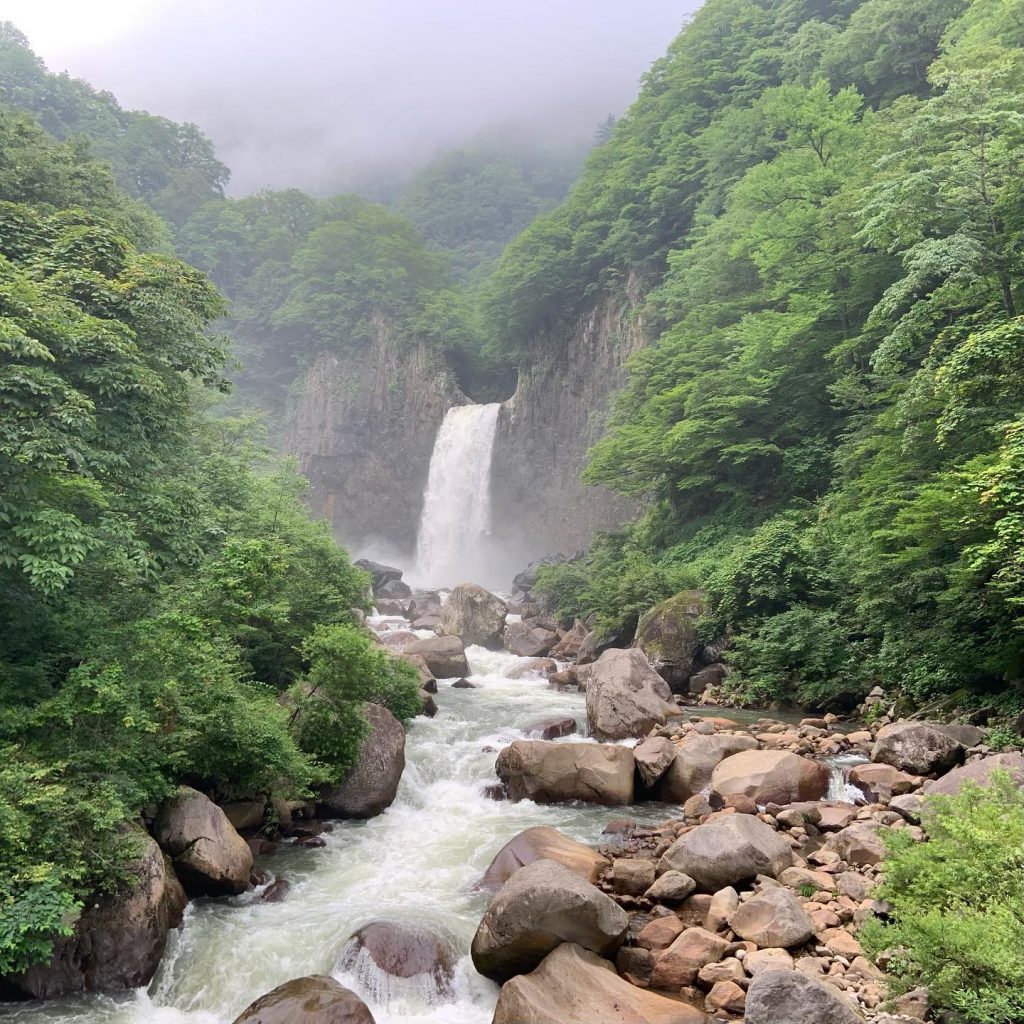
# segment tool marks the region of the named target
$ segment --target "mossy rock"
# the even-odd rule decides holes
[[[652,665],[673,689],[681,689],[695,670],[697,658],[702,646],[698,633],[698,622],[708,609],[705,592],[698,590],[685,590],[658,604],[643,615],[638,624],[634,645],[646,654]]]

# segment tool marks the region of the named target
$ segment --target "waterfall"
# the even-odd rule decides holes
[[[434,587],[451,586],[464,581],[482,581],[486,579],[487,544],[491,525],[490,482],[492,453],[500,405],[494,404],[455,406],[448,411],[437,434],[431,459],[417,542],[415,574],[421,584]]]

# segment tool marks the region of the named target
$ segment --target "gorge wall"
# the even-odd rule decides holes
[[[370,545],[381,544],[412,556],[434,440],[447,409],[470,401],[458,388],[452,371],[425,344],[398,338],[386,322],[378,322],[375,338],[364,352],[320,352],[302,380],[299,396],[289,415],[284,449],[296,456],[311,485],[310,504],[313,511],[330,522],[336,535],[357,555]]]
[[[568,326],[535,340],[531,348],[536,355],[531,367],[521,371],[516,393],[502,408],[495,444],[492,478],[493,530],[496,539],[523,563],[535,557],[559,551],[568,555],[587,546],[594,531],[617,527],[637,513],[637,504],[602,488],[587,486],[580,479],[589,447],[602,435],[613,394],[625,383],[624,361],[646,343],[639,307],[642,296],[632,280],[623,296],[601,298]]]
[[[469,402],[441,357],[423,345],[398,339],[383,322],[365,353],[321,353],[308,370],[289,418],[285,448],[298,457],[301,469],[311,482],[311,507],[331,523],[336,533],[357,556],[371,549],[396,556],[413,554],[433,443],[448,408]],[[638,288],[632,284],[621,297],[602,297],[568,325],[532,341],[533,362],[520,372],[516,394],[502,405],[494,447],[491,482],[494,540],[505,552],[509,578],[528,561],[553,552],[571,553],[586,546],[594,531],[618,526],[636,512],[635,504],[605,490],[584,485],[580,477],[588,448],[599,438],[607,418],[611,396],[624,382],[623,362],[645,343]]]

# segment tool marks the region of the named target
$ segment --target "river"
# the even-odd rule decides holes
[[[582,694],[554,692],[540,676],[515,681],[506,674],[519,660],[512,655],[471,648],[467,651],[477,689],[455,689],[441,681],[436,718],[418,718],[408,727],[407,764],[396,801],[387,812],[367,822],[338,822],[322,849],[286,849],[260,860],[261,867],[290,880],[292,887],[284,903],[261,904],[248,895],[226,900],[198,900],[190,906],[183,927],[173,935],[159,972],[148,990],[118,1000],[99,997],[0,1007],[0,1021],[16,1024],[229,1024],[254,999],[289,978],[329,972],[365,998],[380,1024],[490,1024],[498,988],[476,974],[466,953],[488,897],[473,888],[495,854],[511,836],[532,825],[549,824],[582,841],[596,842],[608,820],[626,815],[635,820],[658,821],[668,816],[668,807],[653,805],[625,809],[502,803],[482,796],[482,787],[493,780],[496,749],[523,735],[523,727],[540,717],[568,715],[585,720]],[[333,969],[348,937],[364,923],[380,919],[419,924],[449,936],[461,952],[453,993],[441,1003],[431,987],[411,981],[386,983],[378,973],[356,978]]]

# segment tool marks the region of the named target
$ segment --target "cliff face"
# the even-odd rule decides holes
[[[381,322],[368,350],[352,353],[321,352],[305,376],[300,395],[289,417],[284,448],[298,457],[301,470],[311,482],[310,504],[314,512],[330,521],[337,536],[357,554],[380,541],[399,554],[413,552],[434,439],[447,409],[469,401],[456,385],[452,372],[422,344],[397,340],[386,323]]]
[[[337,536],[356,554],[373,554],[411,561],[435,437],[448,408],[471,401],[458,389],[453,372],[423,345],[397,340],[384,323],[367,351],[344,354],[321,352],[305,376],[300,396],[289,417],[285,449],[298,456],[301,470],[311,480],[311,509],[331,522]],[[642,321],[631,314],[641,300],[635,286],[622,298],[600,300],[571,324],[535,342],[536,361],[521,373],[515,395],[502,405],[494,447],[491,480],[495,580],[506,580],[529,561],[556,551],[571,553],[587,546],[594,531],[617,527],[637,514],[637,505],[605,490],[584,485],[579,479],[588,449],[601,435],[613,393],[624,383],[623,362],[645,343]]]
[[[532,348],[541,355],[530,369],[521,373],[516,393],[502,408],[495,445],[492,479],[494,538],[518,557],[520,563],[557,550],[567,554],[587,546],[594,531],[615,528],[637,514],[638,505],[602,488],[586,486],[579,480],[589,447],[602,435],[613,394],[625,383],[624,361],[645,344],[643,319],[632,314],[642,300],[635,280],[621,298],[600,300],[567,329],[539,340]]]

